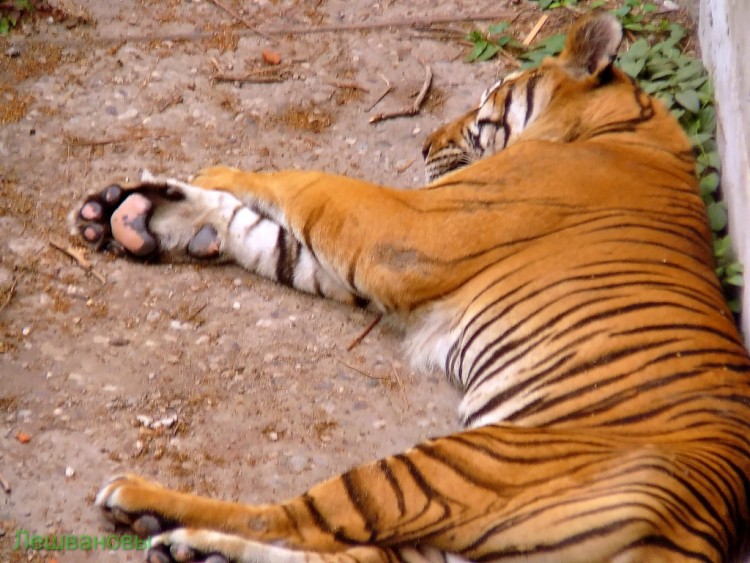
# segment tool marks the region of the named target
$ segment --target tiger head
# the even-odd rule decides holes
[[[618,122],[629,120],[628,107],[642,113],[644,104],[632,95],[637,88],[631,79],[613,65],[623,35],[621,25],[615,17],[601,13],[581,18],[569,32],[563,51],[558,57],[545,59],[538,68],[511,73],[484,92],[478,107],[457,120],[437,130],[428,137],[423,147],[428,182],[497,152],[525,138],[568,142],[606,125],[605,121]],[[627,99],[616,101],[625,93]],[[592,107],[605,109],[590,111]]]

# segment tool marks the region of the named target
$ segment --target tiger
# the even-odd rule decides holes
[[[404,190],[319,171],[250,172],[223,166],[208,167],[189,182],[147,174],[133,185],[114,184],[85,196],[74,212],[73,233],[94,248],[115,250],[137,260],[229,262],[301,291],[381,311],[406,325],[406,352],[417,367],[436,366],[461,388],[461,431],[425,441],[404,452],[356,467],[279,504],[247,505],[176,492],[135,474],[116,475],[101,488],[94,502],[106,517],[152,539],[147,561],[274,562],[572,562],[741,561],[750,548],[750,360],[714,272],[711,235],[698,187],[690,142],[671,113],[614,64],[624,34],[620,22],[607,12],[586,15],[571,26],[562,52],[531,69],[512,73],[486,91],[477,107],[428,136],[423,148],[428,182],[421,188]]]

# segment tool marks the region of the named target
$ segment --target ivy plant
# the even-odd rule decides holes
[[[651,46],[644,38],[637,39],[618,59],[618,63],[624,71],[639,82],[643,90],[661,100],[679,121],[689,136],[697,156],[696,172],[700,183],[701,194],[706,205],[709,222],[714,238],[714,252],[716,259],[716,272],[724,287],[730,309],[734,312],[740,311],[735,288],[743,285],[742,265],[734,258],[731,249],[731,241],[727,233],[727,211],[725,203],[720,200],[720,157],[715,139],[716,117],[710,80],[700,60],[681,52],[679,46],[686,34],[685,29],[678,24],[670,23],[667,27],[669,36]]]
[[[6,36],[11,30],[17,26],[23,14],[31,12],[33,8],[31,4],[31,0],[0,0],[0,36]]]

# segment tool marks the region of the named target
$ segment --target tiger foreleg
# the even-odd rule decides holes
[[[466,560],[442,553],[435,549],[407,547],[403,548],[383,548],[372,546],[357,546],[340,552],[328,553],[295,550],[245,539],[238,536],[210,530],[180,528],[156,536],[151,540],[148,561],[159,561],[159,563],[185,562],[223,563],[227,562],[244,563],[387,563],[395,562],[412,563],[460,563]]]
[[[234,262],[257,274],[303,291],[346,302],[358,302],[358,297],[323,266],[314,254],[281,225],[226,191],[205,189],[171,179],[159,179],[144,173],[143,181],[129,187],[113,185],[87,196],[82,205],[72,217],[73,231],[91,245],[113,249],[139,259],[149,260]]]

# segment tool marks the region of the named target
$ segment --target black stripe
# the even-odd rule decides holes
[[[289,286],[293,286],[293,273],[294,273],[292,260],[289,258],[287,243],[287,235],[286,231],[283,227],[279,226],[279,230],[276,243],[277,254],[276,273],[276,280],[280,283]]]
[[[381,459],[377,463],[377,467],[383,474],[391,487],[396,498],[400,516],[405,515],[405,501],[403,492],[395,476],[386,462],[386,461]]]
[[[534,96],[537,84],[541,75],[534,73],[529,78],[526,84],[526,113],[524,123],[525,127],[527,125],[533,113],[534,107]]]

